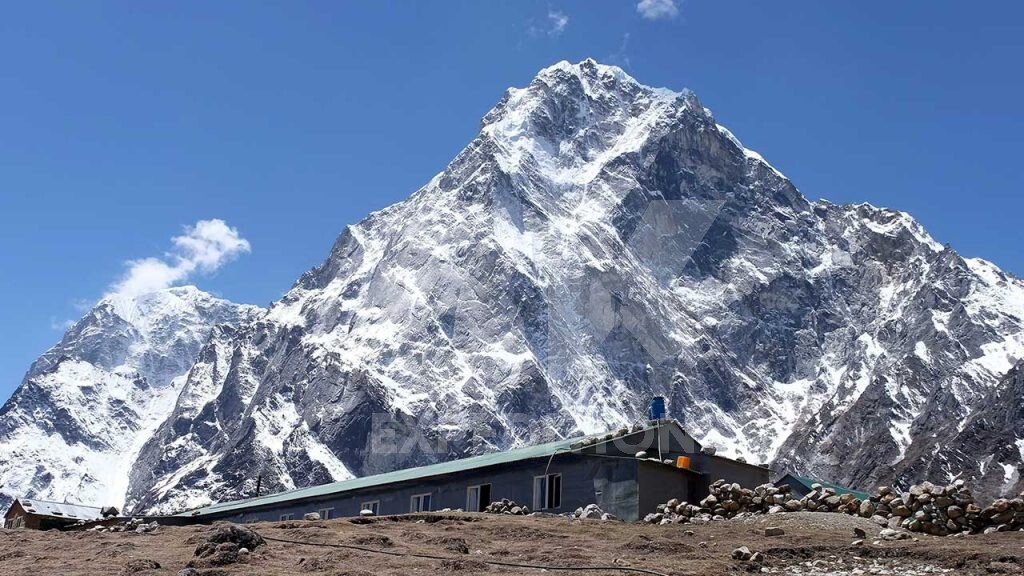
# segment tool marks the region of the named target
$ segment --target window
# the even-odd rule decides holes
[[[331,518],[334,508],[326,508],[318,510],[321,520],[327,520]]]
[[[555,509],[560,507],[561,487],[561,474],[549,474],[542,476],[536,476],[534,479],[534,510]]]
[[[364,510],[370,510],[375,516],[379,515],[380,507],[380,503],[379,500],[365,502],[360,505],[360,513]]]
[[[293,519],[293,514],[281,514],[279,520],[282,521],[288,521]]]
[[[482,512],[491,503],[490,494],[491,484],[483,484],[467,487],[466,511],[471,512]]]
[[[425,494],[419,494],[411,497],[410,512],[425,512],[431,510],[431,496],[430,492]]]

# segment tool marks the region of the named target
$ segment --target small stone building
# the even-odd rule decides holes
[[[709,485],[719,478],[751,487],[769,482],[769,469],[701,452],[701,445],[681,428],[678,422],[662,420],[643,428],[550,443],[278,493],[250,499],[216,504],[178,515],[201,523],[222,520],[245,522],[302,519],[306,513],[318,513],[322,519],[357,515],[366,508],[380,515],[451,509],[461,509],[473,512],[483,511],[490,502],[507,498],[534,511],[564,513],[592,503],[625,520],[637,520],[673,497],[695,502],[707,495]]]
[[[117,517],[118,511],[113,508],[101,508],[68,503],[61,503],[35,499],[20,498],[14,501],[4,517],[4,528],[11,529],[17,529],[21,528],[43,530],[64,528],[78,523],[99,521],[109,517]]]
[[[785,484],[790,487],[790,492],[795,498],[800,498],[812,491],[814,484],[819,484],[825,488],[832,488],[838,496],[849,493],[861,500],[868,500],[869,493],[859,491],[840,485],[815,479],[788,473],[775,482],[776,487]]]

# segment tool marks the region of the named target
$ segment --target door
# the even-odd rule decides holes
[[[480,502],[480,507],[479,511],[483,512],[491,502],[491,484],[484,484],[480,486],[480,494],[479,498]]]

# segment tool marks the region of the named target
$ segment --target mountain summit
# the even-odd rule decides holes
[[[666,395],[672,412],[696,438],[727,453],[856,486],[964,473],[978,478],[990,491],[1021,490],[1019,449],[977,454],[979,433],[967,434],[959,424],[981,422],[1002,388],[1020,384],[1009,372],[1024,356],[1024,283],[982,260],[964,258],[938,243],[906,213],[869,206],[809,202],[784,175],[733,136],[692,93],[645,87],[618,68],[588,61],[545,68],[525,88],[511,89],[483,119],[480,133],[446,168],[412,196],[345,229],[322,264],[306,273],[265,315],[212,332],[180,387],[175,407],[141,448],[131,472],[126,501],[137,509],[170,511],[268,490],[288,489],[617,427],[640,419],[651,395]],[[1010,446],[1023,434],[1020,421],[999,439]]]
[[[122,506],[130,473],[139,449],[174,407],[183,377],[193,365],[198,352],[215,324],[244,322],[259,311],[256,307],[233,304],[186,285],[136,297],[106,296],[66,332],[61,341],[32,364],[21,385],[0,410],[0,507],[6,507],[15,497],[24,496]]]

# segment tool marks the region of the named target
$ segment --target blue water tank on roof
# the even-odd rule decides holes
[[[649,420],[654,421],[664,419],[666,416],[666,399],[662,396],[656,396],[652,398],[649,407]]]

